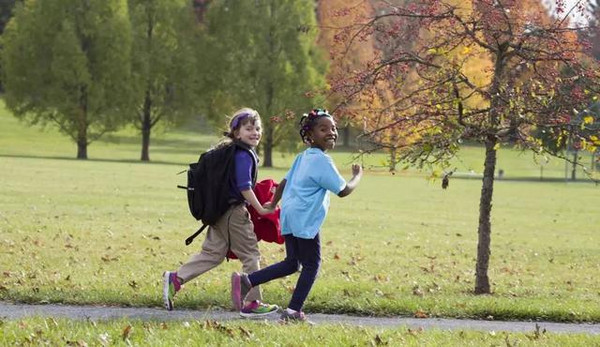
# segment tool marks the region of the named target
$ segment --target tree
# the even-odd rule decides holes
[[[151,131],[161,121],[167,126],[193,113],[198,106],[198,82],[196,65],[198,65],[196,50],[198,43],[199,28],[196,23],[191,3],[187,0],[129,0],[129,10],[133,35],[132,66],[134,97],[136,108],[134,124],[141,131],[142,139],[141,161],[150,161],[149,151]]]
[[[212,102],[210,106],[212,115],[222,122],[222,115],[237,107],[246,106],[257,109],[262,116],[264,130],[261,144],[263,151],[263,166],[268,167],[273,165],[272,152],[275,147],[293,139],[291,132],[295,130],[295,123],[287,120],[293,112],[305,112],[312,107],[315,100],[311,92],[323,88],[326,65],[316,44],[317,31],[313,0],[266,0],[244,1],[215,0],[211,2],[205,18],[211,36],[209,66],[211,74],[205,83],[212,89],[207,92]]]
[[[32,123],[55,123],[61,132],[69,136],[77,143],[77,159],[87,159],[87,148],[89,144],[122,123],[129,104],[129,75],[130,33],[125,0],[91,0],[87,1],[65,0],[45,0],[41,1],[30,1],[17,5],[15,16],[9,23],[3,36],[4,49],[2,53],[3,79],[6,91],[5,98],[7,106],[18,117]]]
[[[207,10],[211,0],[192,0],[194,10],[198,22],[201,23],[204,21],[204,16]]]
[[[590,3],[589,11],[591,15],[588,29],[583,31],[584,35],[590,42],[591,53],[596,60],[600,60],[600,2],[598,0],[594,3]]]
[[[340,76],[331,88],[351,99],[368,95],[381,80],[394,86],[393,102],[378,109],[367,109],[370,120],[385,111],[394,115],[383,124],[366,122],[366,136],[372,136],[391,128],[403,128],[411,138],[399,150],[402,159],[420,166],[446,166],[464,140],[477,141],[485,146],[484,170],[480,197],[475,292],[479,294],[491,293],[488,271],[491,239],[491,212],[497,149],[503,144],[516,144],[540,153],[548,152],[532,133],[538,127],[570,123],[573,108],[581,109],[589,95],[598,95],[600,78],[597,68],[582,56],[575,28],[569,28],[564,3],[560,0],[555,8],[559,18],[551,18],[538,1],[494,0],[477,0],[470,2],[429,0],[394,6],[383,1],[371,19],[345,29],[348,45],[357,44],[374,34],[383,46],[391,47],[388,55],[370,62],[365,68],[349,76]],[[474,59],[487,59],[490,65],[477,73],[469,72],[469,63]],[[415,45],[393,45],[399,41],[411,42]]]
[[[15,5],[15,3],[19,1],[17,0],[0,0],[0,34],[3,32],[7,22],[9,21],[12,16],[13,9]]]
[[[328,0],[326,1],[318,1],[317,8],[317,18],[320,28],[318,39],[319,46],[326,50],[332,59],[337,54],[344,49],[344,42],[338,39],[338,28],[350,25],[353,21],[360,21],[373,15],[373,8],[369,1],[360,2],[349,8],[347,1],[341,0]],[[331,80],[334,76],[353,71],[360,68],[366,63],[370,61],[379,53],[375,45],[375,39],[362,42],[362,44],[349,47],[349,51],[345,54],[346,59],[333,59],[328,70],[327,79]],[[341,128],[343,144],[346,147],[350,145],[350,132],[352,126],[359,127],[361,124],[356,123],[351,125],[352,117],[348,116],[354,108],[361,108],[360,105],[348,104],[337,110],[336,115],[339,115],[338,120],[338,124]],[[328,96],[328,104],[333,106],[340,101],[344,96],[334,94]]]
[[[4,31],[4,29],[6,25],[12,16],[13,12],[13,9],[17,0],[0,0],[0,36]],[[0,91],[3,91],[3,87],[0,80]]]

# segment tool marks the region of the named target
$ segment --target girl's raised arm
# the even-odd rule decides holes
[[[353,176],[350,180],[346,185],[346,186],[338,195],[339,197],[343,197],[347,196],[354,191],[354,190],[358,185],[361,179],[363,171],[361,166],[358,164],[353,164],[352,166],[352,170]]]

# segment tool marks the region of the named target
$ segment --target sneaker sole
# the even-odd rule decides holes
[[[234,272],[231,277],[231,297],[233,305],[235,310],[240,311],[241,311],[242,307],[241,298],[241,276],[236,272]]]
[[[169,311],[173,311],[173,303],[171,299],[169,297],[169,281],[170,273],[171,272],[167,271],[163,273],[163,300],[165,308]]]
[[[278,309],[269,312],[261,313],[245,313],[240,311],[240,316],[244,318],[248,318],[251,319],[255,318],[259,318],[270,315],[279,311],[279,308],[276,308]]]

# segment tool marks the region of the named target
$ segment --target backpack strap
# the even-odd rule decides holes
[[[186,246],[191,244],[196,237],[209,225],[207,224],[203,224],[202,227],[193,234],[186,239],[185,242]]]

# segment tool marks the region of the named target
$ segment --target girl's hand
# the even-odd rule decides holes
[[[274,212],[274,208],[269,208],[261,207],[257,212],[262,216],[270,214]]]
[[[272,201],[268,202],[264,204],[263,203],[263,208],[265,208],[265,209],[274,211],[276,209],[277,205],[275,203],[274,205]]]
[[[363,172],[362,166],[358,164],[353,164],[352,167],[352,172],[353,176],[357,176],[362,175],[362,170]]]

